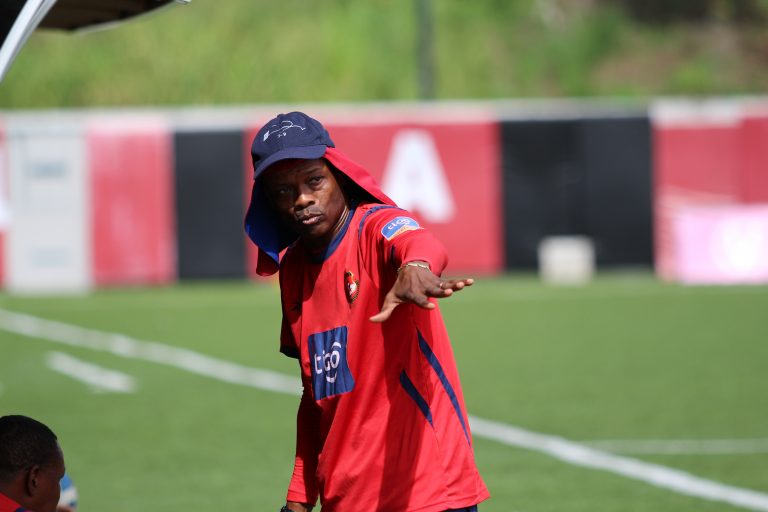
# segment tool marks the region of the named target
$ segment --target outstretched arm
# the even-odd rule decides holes
[[[386,321],[398,305],[404,303],[413,303],[425,309],[434,309],[435,305],[428,300],[432,298],[443,298],[450,297],[453,293],[473,284],[473,279],[443,279],[432,272],[428,263],[421,261],[412,261],[406,263],[399,268],[397,278],[393,286],[385,297],[381,311],[370,318],[371,321],[380,323]]]

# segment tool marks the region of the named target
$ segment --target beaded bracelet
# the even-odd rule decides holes
[[[411,262],[407,262],[400,266],[397,270],[397,274],[399,274],[404,268],[409,266],[412,267],[417,267],[426,269],[431,271],[430,265],[426,263],[422,263],[413,261]]]

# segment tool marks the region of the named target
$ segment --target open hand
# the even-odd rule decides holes
[[[473,279],[442,279],[427,268],[419,266],[403,266],[398,274],[397,280],[386,296],[380,312],[370,318],[371,321],[379,323],[386,321],[398,305],[402,303],[413,303],[425,309],[434,309],[435,305],[428,298],[441,298],[450,297],[453,293],[473,284]]]

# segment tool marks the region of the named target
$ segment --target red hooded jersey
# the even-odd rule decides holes
[[[347,512],[352,510],[434,512],[474,505],[490,496],[475,466],[470,430],[452,350],[438,307],[429,311],[408,303],[398,306],[385,324],[373,323],[368,319],[380,310],[385,296],[395,282],[397,269],[406,261],[427,261],[436,275],[441,273],[447,262],[444,247],[406,212],[392,205],[367,203],[356,206],[345,226],[322,254],[311,254],[297,240],[287,251],[279,266],[283,317],[280,351],[300,361],[304,391],[298,413],[296,457],[287,500],[314,504],[319,495],[324,512]]]

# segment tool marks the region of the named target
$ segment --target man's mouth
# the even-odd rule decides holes
[[[309,226],[314,225],[320,222],[321,216],[320,214],[311,214],[297,219],[299,223],[305,226]]]

